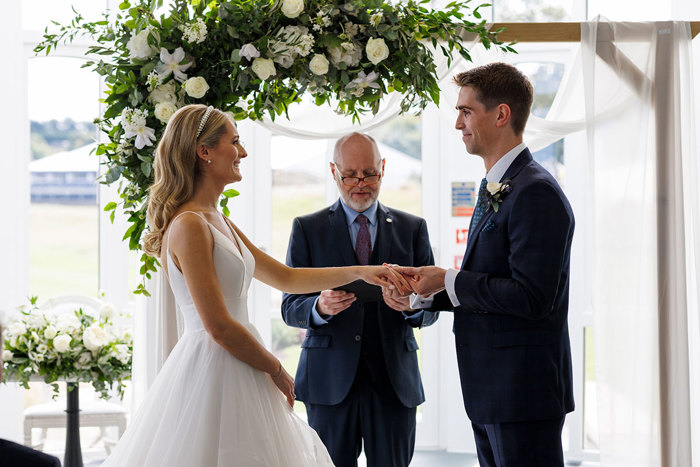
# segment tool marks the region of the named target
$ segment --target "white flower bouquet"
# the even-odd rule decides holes
[[[42,377],[44,382],[52,385],[55,397],[58,393],[58,381],[90,382],[102,398],[108,398],[108,390],[114,388],[123,397],[124,381],[131,378],[133,339],[130,331],[117,328],[113,322],[116,312],[113,305],[104,302],[99,310],[99,316],[92,316],[79,307],[72,313],[57,314],[51,310],[45,311],[39,308],[36,297],[30,297],[30,304],[18,307],[20,314],[9,323],[4,333],[2,357],[5,381],[11,379],[19,381],[26,389],[32,376]]]

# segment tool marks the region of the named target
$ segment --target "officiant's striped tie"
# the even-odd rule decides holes
[[[371,239],[368,227],[368,219],[365,215],[361,214],[356,217],[355,221],[360,225],[358,234],[356,240],[356,247],[355,249],[358,262],[361,265],[368,265],[371,257]]]

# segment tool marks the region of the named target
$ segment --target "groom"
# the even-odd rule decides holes
[[[447,301],[454,310],[454,330],[464,405],[472,423],[480,466],[563,466],[561,434],[566,413],[573,411],[572,368],[567,319],[568,308],[570,251],[574,228],[574,217],[567,199],[555,179],[533,159],[522,138],[533,97],[532,85],[515,67],[502,63],[494,63],[459,74],[454,79],[460,87],[456,128],[461,131],[467,151],[482,158],[486,169],[471,222],[466,250],[460,270],[445,270],[437,267],[401,268],[401,272],[413,277],[415,291],[424,296],[436,293],[433,307],[444,310]]]

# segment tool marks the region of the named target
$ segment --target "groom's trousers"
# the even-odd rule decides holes
[[[563,467],[564,463],[562,450],[561,435],[565,416],[556,419],[546,420],[491,424],[480,424],[472,423],[480,467]]]
[[[318,433],[329,452],[336,467],[356,467],[363,443],[368,467],[408,467],[413,454],[415,441],[416,415],[416,407],[408,408],[401,404],[390,385],[378,385],[373,380],[369,370],[362,361],[358,369],[358,374],[348,395],[339,405],[306,404],[309,423]]]

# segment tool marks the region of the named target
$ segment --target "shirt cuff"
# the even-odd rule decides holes
[[[422,320],[424,314],[424,310],[418,310],[414,312],[411,312],[414,314],[409,315],[404,310],[403,314],[405,319],[408,320]]]
[[[311,319],[313,325],[318,327],[326,324],[334,315],[329,315],[327,319],[321,316],[317,309],[317,305],[319,298],[317,296],[312,306]]]
[[[445,274],[445,288],[452,304],[455,307],[461,306],[455,291],[455,283],[457,275],[459,271],[455,269],[448,269]]]
[[[429,296],[428,298],[424,298],[417,294],[413,293],[410,296],[409,306],[414,310],[430,308],[432,306],[434,299],[433,295]]]

